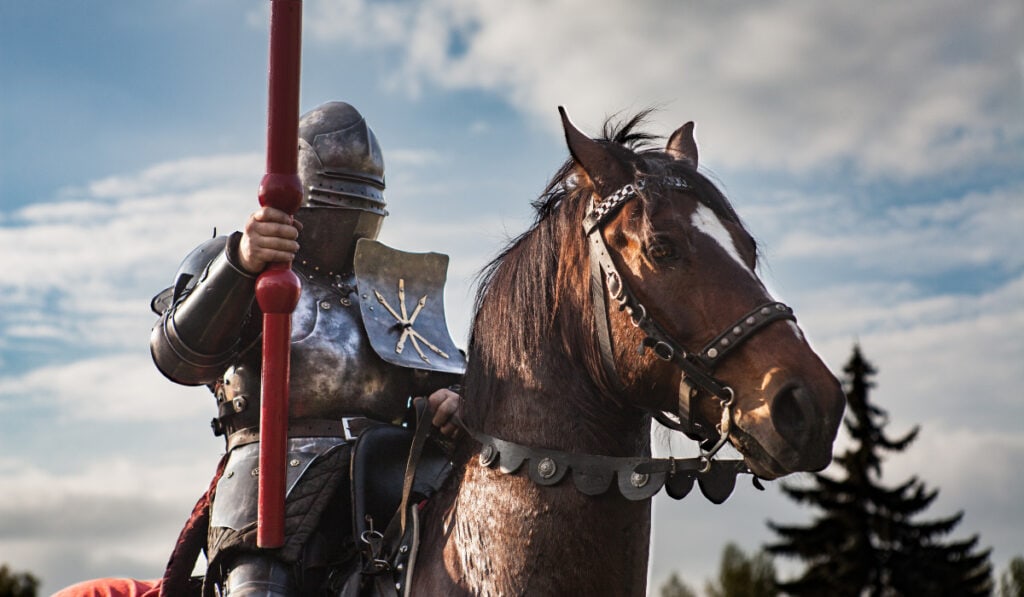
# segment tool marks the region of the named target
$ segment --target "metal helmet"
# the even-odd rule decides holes
[[[356,242],[360,238],[377,239],[383,219],[386,215],[384,196],[384,162],[378,141],[361,114],[348,103],[335,101],[322,104],[302,116],[299,123],[298,173],[303,187],[304,205],[296,215],[303,225],[299,241],[301,246],[297,259],[301,263],[308,263],[322,273],[351,271]]]
[[[320,105],[302,116],[299,123],[299,137],[298,172],[304,188],[304,204],[313,207],[319,206],[361,211],[380,219],[387,215],[383,193],[385,186],[383,157],[378,141],[361,114],[352,106],[345,102],[335,101]]]

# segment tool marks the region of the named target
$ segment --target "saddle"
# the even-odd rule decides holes
[[[417,402],[417,420],[422,422],[413,429],[386,424],[373,425],[362,431],[352,448],[350,466],[354,539],[362,562],[345,581],[339,595],[344,597],[397,596],[405,589],[411,576],[418,543],[418,511],[420,503],[435,493],[449,476],[452,466],[447,451],[440,443],[428,439],[432,424],[423,418],[426,400]],[[205,549],[210,513],[210,498],[224,471],[227,455],[221,459],[209,488],[199,500],[179,537],[164,574],[161,595],[187,595],[197,597],[203,593],[203,579],[191,577],[190,573],[201,551]]]
[[[352,490],[353,536],[362,557],[361,570],[347,581],[341,593],[342,597],[394,597],[404,593],[413,573],[419,535],[418,505],[439,490],[451,471],[452,465],[447,451],[437,442],[428,438],[431,428],[425,400],[417,403],[417,423],[415,430],[391,425],[374,426],[360,434],[352,450],[350,477]]]

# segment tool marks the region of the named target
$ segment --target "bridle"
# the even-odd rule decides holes
[[[675,421],[665,412],[653,412],[654,418],[667,427],[680,431],[700,443],[701,456],[707,464],[728,440],[732,419],[731,410],[735,397],[734,390],[713,376],[717,364],[744,342],[773,322],[781,320],[796,321],[792,309],[780,302],[770,302],[757,306],[715,337],[698,352],[689,352],[652,318],[620,274],[602,234],[603,228],[623,206],[653,184],[676,190],[685,190],[693,188],[685,178],[677,176],[641,177],[623,186],[596,203],[591,199],[582,223],[589,245],[592,302],[603,369],[613,391],[620,392],[625,388],[616,368],[604,289],[622,312],[626,311],[632,323],[646,335],[638,348],[640,353],[650,348],[658,358],[672,363],[682,370],[682,381],[689,389],[680,393],[680,421]],[[701,395],[714,397],[720,402],[721,418],[715,429],[709,429],[692,418],[691,403]]]
[[[737,474],[752,473],[743,460],[711,460],[729,439],[735,391],[712,374],[716,365],[745,341],[776,320],[796,320],[791,308],[780,302],[769,302],[756,307],[717,335],[698,352],[689,352],[652,318],[620,274],[602,234],[603,228],[623,206],[653,184],[676,190],[692,189],[690,183],[680,176],[641,177],[596,202],[591,198],[582,225],[588,239],[593,310],[603,371],[612,392],[621,395],[626,388],[616,368],[605,291],[630,318],[633,324],[645,334],[638,349],[642,353],[649,348],[658,358],[676,365],[682,372],[680,385],[688,388],[680,394],[679,421],[661,410],[650,414],[663,425],[686,434],[700,444],[700,456],[696,458],[615,457],[565,452],[523,445],[460,426],[482,446],[478,457],[480,465],[512,475],[525,467],[527,476],[537,485],[550,486],[570,476],[578,490],[587,495],[598,495],[607,491],[616,478],[619,492],[629,500],[646,500],[665,487],[670,498],[683,499],[697,480],[703,494],[714,503],[722,503],[732,492]],[[691,403],[703,395],[719,400],[721,411],[720,421],[713,430],[693,419]],[[755,475],[754,486],[763,489]]]

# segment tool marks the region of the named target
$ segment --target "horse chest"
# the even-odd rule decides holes
[[[620,595],[643,594],[649,541],[649,502],[636,503],[608,497],[593,498],[578,493],[571,485],[541,488],[521,477],[495,476],[494,470],[476,468],[468,471],[446,530],[450,538],[445,555],[449,569],[459,569],[463,584],[472,594],[489,595],[609,594]]]

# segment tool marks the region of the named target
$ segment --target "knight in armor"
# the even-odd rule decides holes
[[[361,564],[358,543],[367,532],[381,531],[390,521],[361,512],[353,517],[353,496],[363,488],[352,486],[352,448],[368,430],[402,423],[408,417],[410,398],[429,395],[433,423],[449,436],[455,433],[453,416],[460,398],[451,388],[459,381],[466,362],[449,337],[443,311],[444,255],[397,252],[375,241],[385,215],[383,158],[378,141],[360,113],[348,103],[330,101],[300,117],[298,165],[305,201],[294,217],[267,206],[252,213],[242,231],[209,240],[192,251],[182,263],[173,286],[154,298],[153,307],[160,317],[151,334],[151,350],[156,367],[176,384],[209,386],[216,399],[217,416],[212,422],[214,433],[225,438],[227,451],[209,492],[197,506],[170,561],[160,594],[175,594],[170,585],[191,571],[198,545],[205,549],[208,563],[203,592],[208,595],[336,595]],[[292,321],[291,359],[284,547],[270,551],[256,548],[262,316],[254,298],[255,278],[270,262],[290,262],[303,287]]]

